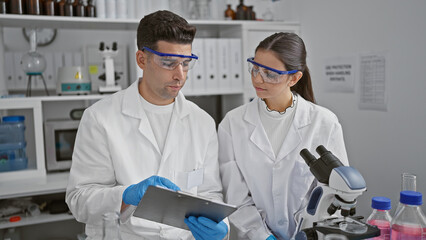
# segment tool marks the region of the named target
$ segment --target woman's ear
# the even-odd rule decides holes
[[[146,66],[147,62],[147,56],[143,51],[139,50],[136,53],[136,60],[137,64],[143,71]]]
[[[291,78],[289,82],[289,87],[292,87],[297,84],[298,81],[302,78],[303,74],[301,71],[299,71],[297,72],[292,75],[291,74]]]

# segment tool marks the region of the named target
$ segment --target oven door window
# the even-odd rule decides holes
[[[73,129],[69,130],[56,130],[55,133],[56,158],[57,162],[64,161],[68,161],[73,158],[72,157],[77,130],[76,129]]]

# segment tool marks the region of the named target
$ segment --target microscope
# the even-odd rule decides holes
[[[325,146],[319,145],[316,150],[320,156],[317,160],[307,149],[303,149],[300,154],[310,168],[310,170],[319,183],[317,187],[312,191],[306,208],[302,214],[297,229],[295,239],[300,240],[304,239],[311,240],[322,239],[329,234],[338,234],[343,235],[348,239],[362,239],[375,237],[380,235],[380,231],[377,227],[361,222],[362,216],[354,216],[356,212],[356,200],[366,189],[366,184],[364,179],[358,170],[348,166],[344,166],[339,159],[324,147]]]
[[[101,53],[104,59],[105,70],[105,74],[100,75],[98,79],[105,80],[106,83],[105,86],[100,86],[99,88],[99,92],[102,93],[112,93],[121,90],[121,86],[114,84],[116,80],[120,79],[120,78],[114,69],[114,63],[113,58],[117,56],[118,53],[117,44],[116,42],[113,42],[111,49],[107,46],[105,46],[104,42],[101,42],[100,45],[99,50]]]

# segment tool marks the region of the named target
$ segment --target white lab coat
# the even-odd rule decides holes
[[[94,104],[85,111],[80,124],[76,139],[69,181],[66,193],[66,201],[72,213],[77,220],[86,224],[86,233],[90,239],[100,239],[102,235],[102,213],[121,210],[122,194],[129,185],[137,183],[153,175],[157,175],[168,178],[182,189],[186,189],[187,183],[180,176],[197,169],[204,169],[204,177],[203,184],[189,190],[190,192],[222,202],[222,188],[219,174],[217,137],[214,120],[205,112],[193,103],[185,99],[181,93],[176,97],[173,112],[163,153],[159,151],[152,129],[139,100],[138,81],[134,82],[130,87],[100,101]],[[131,216],[131,220],[121,226],[122,239],[193,239],[192,234],[188,231],[148,221]]]
[[[348,162],[341,126],[337,118],[331,111],[307,101],[298,95],[298,103],[292,124],[280,150],[275,158],[274,152],[260,119],[257,101],[262,101],[257,97],[251,102],[229,112],[220,124],[218,129],[219,143],[219,155],[220,169],[226,202],[241,207],[229,217],[230,222],[238,229],[238,235],[240,239],[266,239],[272,233],[280,239],[287,239],[293,235],[296,227],[297,216],[306,205],[309,193],[317,182],[299,153],[302,149],[306,148],[317,157],[316,146],[323,145],[334,154],[347,166]]]

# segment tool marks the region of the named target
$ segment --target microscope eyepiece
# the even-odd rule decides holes
[[[317,159],[310,153],[308,149],[304,148],[306,149],[301,150],[300,154],[305,161],[308,166],[310,167]]]
[[[328,152],[329,152],[323,145],[319,145],[316,149],[317,152],[320,156]]]
[[[105,45],[104,42],[100,42],[99,50],[102,51],[105,49]]]

